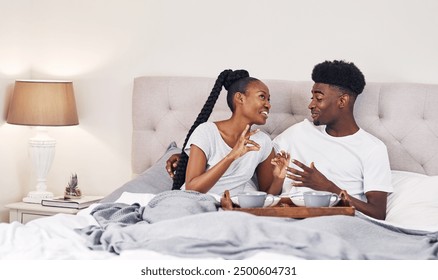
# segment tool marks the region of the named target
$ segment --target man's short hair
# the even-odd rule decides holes
[[[365,80],[364,76],[360,70],[352,63],[347,62],[343,61],[333,60],[335,61],[326,61],[316,65],[312,72],[312,80],[316,83],[322,83],[337,86],[346,89],[350,91],[356,95],[361,94],[365,86]]]

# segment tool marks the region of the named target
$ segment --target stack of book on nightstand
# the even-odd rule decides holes
[[[103,197],[104,196],[82,196],[81,198],[75,199],[67,199],[62,196],[58,197],[57,197],[50,199],[44,199],[41,201],[41,205],[43,206],[58,207],[65,208],[82,209],[86,208],[92,204],[100,201]]]

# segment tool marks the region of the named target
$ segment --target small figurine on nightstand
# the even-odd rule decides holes
[[[81,190],[77,187],[78,183],[77,174],[73,174],[71,177],[69,182],[68,185],[65,190],[64,199],[77,199],[81,198]]]

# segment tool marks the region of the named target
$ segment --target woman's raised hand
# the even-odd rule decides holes
[[[229,155],[231,158],[236,159],[242,156],[248,152],[251,151],[256,151],[260,150],[260,145],[254,141],[250,139],[250,137],[260,131],[258,129],[250,131],[249,130],[250,126],[248,125],[247,125],[241,134],[235,145]]]

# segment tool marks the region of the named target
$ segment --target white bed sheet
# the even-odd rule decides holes
[[[81,228],[96,222],[91,215],[78,215],[58,214],[56,215],[42,218],[34,220],[26,224],[22,224],[18,222],[6,223],[0,224],[0,258],[3,259],[104,259],[114,258],[112,254],[102,251],[95,251],[88,249],[82,237],[73,230],[76,228]]]
[[[99,204],[94,204],[90,207],[80,211],[77,215],[59,214],[34,220],[26,224],[22,224],[18,222],[6,223],[0,223],[0,259],[43,260],[58,260],[93,259],[97,260],[116,259],[178,259],[172,256],[160,254],[149,250],[133,250],[125,252],[120,255],[113,254],[106,251],[90,250],[87,246],[84,238],[74,231],[75,228],[83,228],[90,225],[97,224],[96,220],[89,214],[93,207]]]
[[[97,259],[101,260],[112,259],[145,260],[176,260],[181,258],[145,249],[125,250],[119,255],[114,254],[106,251],[92,250],[88,248],[84,237],[74,231],[77,228],[84,228],[90,225],[99,225],[90,213],[99,203],[95,203],[88,208],[80,211],[77,215],[59,214],[52,216],[34,220],[26,224],[22,224],[18,222],[6,223],[0,223],[0,259],[26,259],[31,260],[36,259],[41,260],[64,259],[62,260],[87,259]],[[116,202],[129,204],[138,203],[141,205],[145,205],[156,195],[152,194],[143,194],[124,192]],[[295,256],[280,254],[269,252],[261,252],[251,256],[248,260],[296,260],[301,258]],[[438,231],[438,227],[434,226],[426,229],[432,231]],[[391,225],[397,225],[393,223],[379,221]]]
[[[97,225],[96,221],[89,212],[100,203],[96,203],[86,209],[81,210],[77,215],[59,214],[34,220],[26,224],[22,224],[18,222],[6,223],[0,223],[0,259],[5,260],[87,260],[91,259],[96,260],[111,260],[116,259],[139,260],[177,260],[181,258],[149,250],[140,249],[138,250],[127,250],[118,255],[105,251],[95,250],[91,250],[87,247],[85,239],[73,230],[76,228],[82,228],[92,225]],[[149,201],[155,195],[145,194],[141,195],[128,193],[124,193],[117,202],[133,203],[137,202],[143,205]],[[300,259],[293,256],[273,253],[262,252],[252,256],[250,260],[285,260]],[[184,258],[186,261],[191,259]]]

